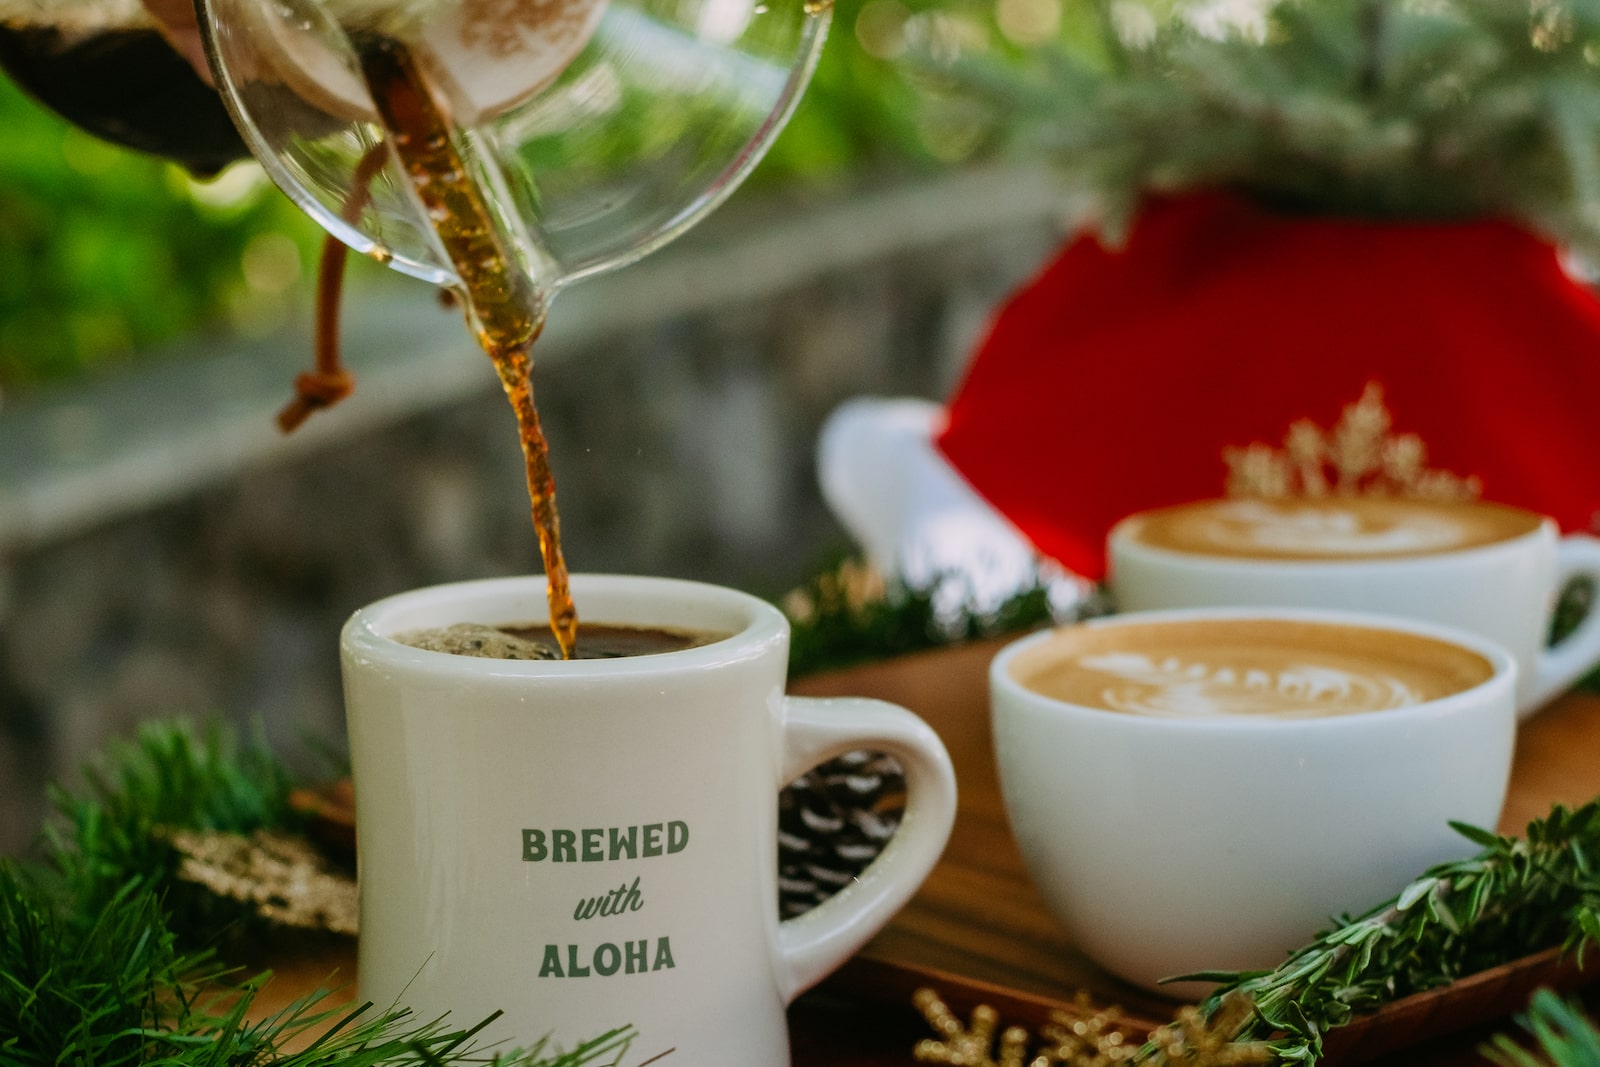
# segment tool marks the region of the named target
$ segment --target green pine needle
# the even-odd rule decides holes
[[[268,975],[238,983],[207,952],[182,950],[156,894],[131,882],[93,912],[81,912],[53,887],[10,862],[0,865],[0,1067],[457,1067],[494,1061],[507,1067],[571,1067],[618,1060],[631,1042],[631,1030],[615,1030],[562,1056],[547,1057],[541,1049],[493,1052],[476,1044],[477,1034],[491,1019],[462,1030],[441,1020],[418,1024],[403,1010],[379,1012],[369,1007],[324,1007],[329,992],[320,989],[268,1019],[246,1020],[256,992]]]
[[[0,1036],[0,1063],[7,1067],[40,1067],[68,1064],[120,1067],[144,1064],[150,1031],[185,1027],[190,1003],[197,986],[220,977],[206,954],[180,955],[155,895],[130,883],[97,908],[80,912],[36,877],[10,862],[0,864]]]
[[[791,622],[790,677],[797,677],[984,638],[1012,634],[1050,623],[1052,616],[1047,590],[1041,579],[1012,595],[992,610],[979,612],[964,604],[952,610],[942,607],[941,581],[915,587],[896,581],[879,590],[862,562],[848,560],[818,572],[786,599],[785,606]],[[1098,609],[1098,601],[1084,606],[1084,614]]]
[[[196,943],[253,921],[246,906],[173,882],[178,859],[163,832],[174,829],[221,831],[246,834],[259,829],[293,829],[301,822],[287,800],[295,781],[261,736],[245,738],[215,723],[201,728],[180,719],[144,725],[132,741],[115,743],[84,773],[86,786],[76,793],[55,787],[50,796],[58,817],[44,831],[45,857],[83,907],[98,908],[116,896],[130,880],[169,891],[166,902],[178,933]]]
[[[1508,1034],[1497,1035],[1492,1043],[1482,1050],[1486,1057],[1502,1067],[1600,1067],[1600,1030],[1579,1008],[1548,989],[1540,989],[1533,995],[1528,1011],[1517,1020],[1535,1040],[1537,1052],[1520,1046]]]
[[[243,929],[241,908],[179,882],[164,830],[182,828],[238,832],[292,828],[297,819],[287,801],[292,779],[260,739],[245,742],[219,726],[202,732],[183,722],[149,725],[130,743],[114,746],[88,773],[83,793],[54,792],[59,821],[45,833],[45,865],[0,860],[0,1067],[380,1067],[586,1067],[620,1063],[634,1037],[630,1027],[611,1031],[563,1055],[547,1055],[542,1045],[524,1050],[485,1048],[477,1037],[492,1018],[464,1028],[446,1020],[418,1021],[403,1010],[327,1006],[328,990],[318,990],[268,1019],[249,1021],[248,1014],[266,974],[244,979],[218,961],[214,948],[225,925]]]

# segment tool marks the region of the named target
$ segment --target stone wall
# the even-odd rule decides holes
[[[346,346],[361,378],[356,398],[285,443],[270,431],[270,416],[307,351],[303,335],[181,356],[133,377],[10,406],[0,420],[0,854],[21,849],[44,815],[43,783],[71,775],[92,752],[151,718],[179,715],[262,723],[272,741],[293,756],[303,735],[342,745],[336,633],[351,609],[415,585],[537,569],[513,423],[487,366],[454,317],[433,309],[427,291],[401,281],[361,291]],[[995,303],[1039,264],[1061,234],[1049,181],[1036,173],[993,172],[818,202],[733,204],[698,233],[643,264],[559,296],[535,378],[556,472],[569,562],[574,570],[649,573],[713,580],[774,597],[801,580],[845,540],[816,493],[811,449],[822,420],[842,399],[861,394],[943,396]]]

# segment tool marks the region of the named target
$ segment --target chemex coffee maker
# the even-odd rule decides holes
[[[815,65],[828,23],[827,4],[794,0],[198,0],[195,13],[204,48],[186,58],[173,44],[173,23],[188,18],[156,0],[0,0],[0,69],[40,101],[99,137],[179,161],[201,177],[251,155],[294,202],[347,246],[435,284],[460,287],[459,265],[438,226],[452,196],[468,197],[545,299],[569,281],[639,258],[690,226],[734,190],[781,128]],[[417,159],[443,146],[432,179],[443,201],[419,184]]]

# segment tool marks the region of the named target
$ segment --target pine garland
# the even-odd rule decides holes
[[[474,1044],[477,1033],[491,1020],[463,1029],[439,1020],[419,1023],[402,1010],[375,1012],[369,1006],[326,1008],[327,991],[317,991],[264,1021],[246,1020],[257,989],[266,976],[238,983],[207,951],[181,950],[157,894],[134,881],[93,910],[84,912],[12,863],[0,864],[0,1065],[7,1067],[54,1067],[65,1064],[101,1067],[378,1067],[459,1067],[490,1062],[508,1067],[579,1067],[605,1056],[610,1063],[628,1047],[629,1032],[616,1030],[564,1056],[544,1057],[539,1049],[490,1055]]]
[[[791,623],[790,678],[985,638],[1015,634],[1054,622],[1048,587],[1041,575],[987,612],[963,603],[950,608],[939,578],[924,586],[884,580],[858,559],[848,558],[822,569],[786,597],[782,606]],[[1074,610],[1078,617],[1104,611],[1102,599],[1089,597]]]
[[[145,726],[133,742],[115,746],[88,774],[84,793],[54,792],[59,819],[45,831],[43,863],[0,860],[0,1067],[379,1067],[459,1067],[486,1062],[511,1067],[567,1067],[619,1063],[633,1036],[627,1028],[606,1033],[564,1055],[546,1056],[541,1047],[492,1053],[477,1045],[477,1034],[492,1018],[464,1027],[448,1019],[416,1020],[402,1009],[327,1007],[328,991],[315,991],[269,1019],[247,1021],[262,975],[247,977],[223,963],[216,950],[221,932],[247,930],[246,907],[176,881],[177,857],[168,840],[172,830],[248,831],[292,828],[296,819],[288,801],[292,778],[259,739],[246,742],[219,727],[202,734],[184,722]]]
[[[245,935],[258,928],[247,909],[173,880],[180,858],[167,839],[169,830],[201,830],[247,834],[263,829],[297,830],[303,821],[288,802],[295,781],[261,736],[243,736],[216,723],[202,728],[177,720],[146,725],[129,741],[115,741],[84,772],[85,785],[77,793],[53,786],[50,795],[56,817],[45,827],[42,839],[45,861],[62,883],[62,892],[82,911],[98,910],[120,894],[130,880],[162,893],[172,931],[190,944],[214,943],[222,931]]]
[[[1600,1067],[1600,1030],[1576,1005],[1564,1000],[1548,989],[1541,989],[1534,994],[1527,1012],[1519,1017],[1519,1022],[1532,1036],[1538,1047],[1537,1053],[1523,1048],[1505,1034],[1498,1035],[1484,1053],[1491,1061],[1503,1067]]]

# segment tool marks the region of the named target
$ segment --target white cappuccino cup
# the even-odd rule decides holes
[[[1600,541],[1585,535],[1559,536],[1553,522],[1532,512],[1486,502],[1435,502],[1385,498],[1336,497],[1286,501],[1243,499],[1208,500],[1136,514],[1115,525],[1107,539],[1111,590],[1119,609],[1131,611],[1224,606],[1302,607],[1377,612],[1459,627],[1504,645],[1519,663],[1518,708],[1526,716],[1561,693],[1600,661],[1600,612],[1592,612],[1556,646],[1547,645],[1559,592],[1574,578],[1600,579]]]
[[[1464,631],[1376,615],[1264,609],[1211,609],[1127,614],[1031,635],[1005,647],[990,666],[993,728],[1003,796],[1014,835],[1040,893],[1084,954],[1131,983],[1188,998],[1205,993],[1199,982],[1162,986],[1162,979],[1205,971],[1271,969],[1342,913],[1357,913],[1383,901],[1432,864],[1470,855],[1477,847],[1449,827],[1451,819],[1492,829],[1503,806],[1513,751],[1515,662],[1502,648]]]

